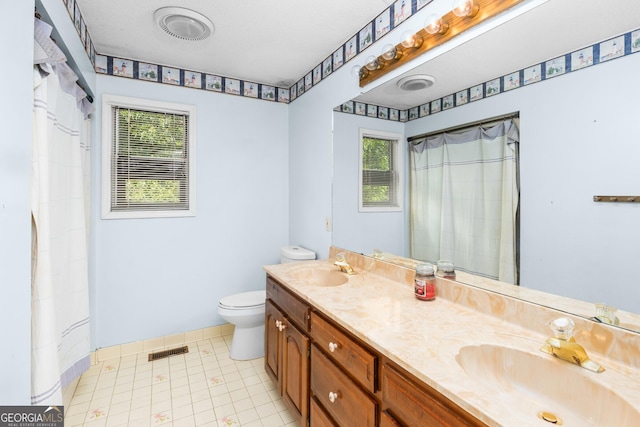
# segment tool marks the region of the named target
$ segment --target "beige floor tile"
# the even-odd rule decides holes
[[[211,401],[211,396],[209,392],[208,388],[205,389],[197,391],[192,391],[191,396],[193,402],[198,402],[203,400],[207,400]]]
[[[106,416],[105,418],[99,419],[94,420],[86,422],[83,425],[83,427],[106,427],[106,420],[107,422]]]
[[[123,412],[119,414],[115,414],[115,415],[110,413],[108,417],[107,418],[106,427],[116,427],[129,424],[128,423],[129,417],[129,413],[127,412]]]
[[[261,406],[267,404],[267,403],[272,404],[272,400],[270,396],[265,392],[263,393],[250,393],[251,399],[253,402],[255,406]]]
[[[241,412],[251,409],[255,407],[253,402],[250,398],[247,398],[236,401],[234,401],[233,404],[235,409],[238,414]]]
[[[189,395],[191,391],[188,384],[179,387],[171,388],[171,394],[172,398],[175,398],[180,397],[185,395]]]
[[[231,397],[228,393],[224,393],[217,396],[212,396],[211,401],[212,399],[213,407],[215,408],[233,403]]]
[[[178,419],[173,421],[173,427],[192,427],[196,425],[195,420],[193,415],[187,417]]]
[[[122,401],[124,402],[115,403],[114,405],[113,401],[109,407],[109,416],[115,415],[118,414],[127,413],[130,411],[131,407],[131,402],[129,401]]]
[[[284,425],[285,424],[284,422],[278,413],[274,414],[272,414],[261,418],[261,422],[264,427],[280,427]]]
[[[282,418],[285,423],[289,423],[294,421],[294,419],[290,413],[289,413],[286,409],[279,412],[280,417]]]
[[[146,420],[150,419],[151,413],[151,405],[135,408],[132,407],[131,411],[129,413],[129,419],[131,423],[134,420],[140,419],[144,419]]]
[[[172,407],[171,401],[172,400],[168,399],[167,400],[155,402],[152,401],[151,407],[151,411],[153,415],[154,414],[162,412],[170,412],[170,411]]]
[[[117,386],[114,390],[114,394],[112,395],[111,404],[111,405],[122,402],[130,402],[132,401],[133,391],[131,390],[118,393]]]
[[[193,406],[190,404],[178,407],[174,407],[174,409],[172,409],[172,413],[174,420],[178,420],[184,418],[189,417],[193,418],[194,413],[193,412]]]
[[[200,412],[196,412],[194,416],[195,424],[195,425],[199,426],[204,425],[208,423],[215,423],[215,414],[212,408],[208,410]]]
[[[264,427],[280,427],[295,424],[271,380],[264,371],[264,358],[247,361],[235,361],[229,358],[230,335],[209,337],[189,343],[189,353],[149,362],[146,354],[124,354],[131,349],[148,347],[160,341],[141,342],[129,347],[120,346],[122,357],[107,359],[89,368],[80,379],[71,402],[66,411],[65,426],[70,427],[122,427],[126,426],[145,427],[159,426]],[[208,332],[202,331],[188,336],[205,336]]]
[[[235,391],[242,390],[246,391],[246,387],[241,379],[237,379],[239,380],[225,382],[230,393]]]
[[[93,396],[93,392],[89,392],[89,393],[78,394],[74,394],[74,395],[71,400],[71,406],[78,404],[90,402]]]
[[[201,412],[206,412],[213,409],[213,404],[210,398],[200,400],[192,403],[193,409],[194,414],[197,414]]]
[[[278,409],[276,407],[272,402],[268,402],[260,405],[256,405],[255,407],[257,411],[261,416],[261,417],[266,416],[267,416],[278,413]]]
[[[232,391],[229,392],[229,393],[234,401],[242,399],[248,397],[250,397],[248,391],[244,388],[236,390]]]
[[[86,416],[86,409],[84,412],[75,414],[70,414],[66,413],[65,416],[64,421],[64,425],[67,427],[73,427],[82,426],[84,423]]]
[[[190,394],[186,394],[178,397],[172,397],[171,402],[172,402],[172,406],[175,410],[176,407],[188,406],[192,407],[192,399]]]
[[[260,415],[258,415],[258,411],[257,411],[253,408],[240,412],[237,412],[238,417],[238,421],[240,421],[240,425],[244,425],[256,420],[260,419]]]
[[[192,393],[201,391],[206,390],[208,389],[209,385],[206,379],[202,379],[201,381],[193,382],[189,384],[190,389]]]
[[[130,418],[128,426],[143,427],[148,427],[152,426],[150,417],[149,416],[145,418],[141,418],[131,419]]]
[[[160,425],[167,424],[171,425],[173,418],[170,410],[166,410],[164,411],[152,411],[151,421],[152,425]]]

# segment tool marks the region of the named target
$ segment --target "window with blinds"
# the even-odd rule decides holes
[[[401,183],[399,178],[401,166],[401,157],[399,153],[399,147],[400,135],[391,134],[384,132],[366,131],[360,131],[360,211],[378,211],[401,210]]]
[[[192,135],[192,121],[196,119],[191,108],[182,109],[173,104],[166,104],[155,102],[148,105],[132,105],[131,99],[123,100],[114,99],[108,106],[107,110],[110,116],[108,122],[109,136],[102,141],[109,141],[108,166],[108,209],[106,213],[103,194],[103,217],[133,217],[186,216],[193,215],[193,170],[192,153],[194,146]]]

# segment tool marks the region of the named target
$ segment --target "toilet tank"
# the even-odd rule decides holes
[[[299,246],[287,246],[281,248],[281,263],[295,262],[299,261],[308,260],[315,260],[316,256],[315,252],[309,250]]]

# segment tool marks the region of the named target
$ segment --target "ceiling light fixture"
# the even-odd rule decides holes
[[[400,59],[402,56],[402,51],[395,46],[390,44],[383,46],[381,56],[386,61],[390,61]]]
[[[436,14],[432,14],[427,17],[424,28],[427,33],[432,34],[444,34],[449,30],[449,25],[443,21],[441,17]]]
[[[372,56],[367,57],[365,61],[365,67],[370,71],[378,70],[382,68],[383,64],[379,60],[377,57],[372,55]]]
[[[192,10],[178,7],[164,7],[154,11],[154,19],[159,27],[165,32],[172,36],[183,40],[192,41],[198,41],[203,40],[212,35],[214,31],[214,27],[211,21],[203,15]]]
[[[473,17],[477,14],[479,10],[479,6],[475,2],[474,0],[454,0],[452,10],[455,15],[461,17]]]
[[[422,75],[414,75],[405,77],[401,79],[397,82],[397,86],[404,91],[416,91],[426,89],[432,86],[435,82],[435,80],[432,76],[428,75],[420,74]]]
[[[504,12],[525,0],[455,0],[452,5],[453,9],[443,15],[432,15],[428,17],[423,27],[416,32],[407,31],[402,33],[401,42],[397,44],[395,55],[392,46],[385,46],[376,63],[368,57],[367,66],[361,68],[365,71],[360,73],[359,86],[363,87],[375,80],[413,60],[430,50],[447,42],[464,32]]]
[[[402,34],[402,40],[401,44],[406,48],[418,48],[423,44],[423,39],[420,35],[416,33],[412,33],[411,31],[407,31]]]

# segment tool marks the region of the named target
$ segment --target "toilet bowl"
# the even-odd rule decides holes
[[[266,290],[261,290],[230,295],[220,299],[217,309],[217,313],[226,321],[231,324],[235,325],[230,352],[230,358],[236,360],[248,360],[258,358],[264,356],[264,332],[265,308]]]
[[[265,310],[266,290],[260,290],[235,294],[221,298],[217,308],[217,313],[227,322],[235,326],[230,352],[230,358],[236,360],[249,360],[264,356]],[[315,259],[316,253],[299,246],[287,246],[281,248],[281,263],[302,261]]]

